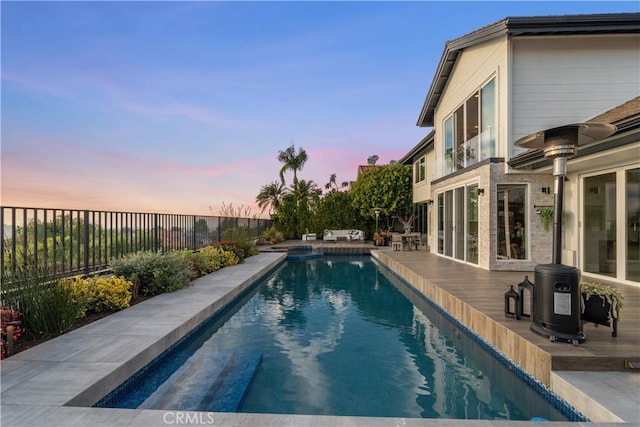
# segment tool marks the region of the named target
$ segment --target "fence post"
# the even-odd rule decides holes
[[[158,213],[154,214],[154,226],[153,224],[154,230],[154,241],[153,248],[154,252],[158,253],[159,243],[159,238],[158,217]]]
[[[193,235],[192,246],[192,250],[196,250],[197,249],[196,236],[196,217],[194,214],[193,218],[192,235]]]
[[[84,214],[84,271],[85,275],[89,274],[89,243],[90,245],[89,238],[89,211],[85,209]]]

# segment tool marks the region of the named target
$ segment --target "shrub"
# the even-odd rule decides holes
[[[49,269],[45,266],[37,266],[33,263],[18,269],[15,280],[3,295],[3,305],[7,307],[18,311],[21,315],[21,321],[26,334],[36,338],[54,335],[67,332],[83,310],[83,303],[74,299],[72,285],[49,279]]]
[[[18,311],[10,309],[0,307],[0,343],[1,347],[0,354],[0,360],[7,357],[8,337],[7,327],[9,322],[13,322],[20,321],[20,314]],[[12,340],[14,344],[16,342],[22,334],[22,327],[19,325],[15,325],[13,331],[13,336]]]
[[[223,240],[220,245],[233,247],[241,262],[247,257],[257,254],[259,252],[255,245],[255,231],[246,227],[227,228],[222,234]],[[238,249],[242,250],[244,252],[239,253]],[[228,250],[231,248],[224,248]]]
[[[91,298],[91,291],[88,282],[81,277],[83,276],[78,276],[74,279],[68,278],[59,279],[58,282],[61,283],[65,283],[72,288],[72,295],[74,302],[78,304],[81,308],[77,314],[77,318],[81,318],[86,316],[89,301]]]
[[[67,279],[62,279],[69,282],[73,289],[74,297],[76,300],[84,302],[84,306],[83,315],[87,311],[91,312],[112,311],[120,310],[129,307],[132,295],[131,290],[134,284],[123,277],[109,276],[93,277],[82,279],[79,275],[75,280]]]
[[[224,259],[225,266],[232,266],[236,265],[240,263],[240,259],[238,257],[234,252],[230,251],[223,251]]]
[[[223,230],[222,237],[223,240],[235,243],[251,241],[256,237],[253,230],[249,228],[245,227],[230,227]]]
[[[593,295],[598,296],[611,305],[611,312],[614,318],[619,319],[624,305],[623,302],[624,298],[621,290],[613,286],[592,282],[582,281],[580,284],[580,290],[586,300],[587,300]]]
[[[127,280],[123,277],[112,276],[110,277],[95,277],[88,279],[92,284],[93,298],[89,302],[88,309],[95,312],[109,310],[119,310],[130,307],[132,282]]]
[[[239,257],[241,262],[245,258],[250,256],[255,255],[259,252],[253,240],[252,241],[248,241],[234,242],[235,247],[238,249],[242,250],[242,257]]]
[[[220,241],[222,242],[212,244],[213,247],[219,248],[225,251],[232,252],[235,254],[238,259],[238,262],[242,262],[245,257],[245,252],[243,248],[238,247],[236,243],[231,242],[227,241]]]
[[[111,268],[115,275],[124,277],[134,283],[134,294],[140,292],[145,295],[155,295],[166,292],[171,292],[186,286],[190,281],[193,274],[189,262],[185,257],[176,252],[161,254],[150,252],[141,252],[116,259],[111,262]]]
[[[275,239],[276,243],[284,240],[284,238],[283,234],[274,227],[272,226],[264,231],[262,236],[267,240],[273,242],[273,239]]]
[[[196,252],[189,250],[184,250],[178,251],[178,254],[186,259],[189,263],[194,273],[192,277],[200,277],[220,269],[225,266],[225,260],[222,249],[212,246],[208,246]]]

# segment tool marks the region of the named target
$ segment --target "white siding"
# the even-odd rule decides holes
[[[426,154],[425,171],[425,180],[418,183],[414,183],[413,188],[413,203],[423,203],[432,198],[431,191],[431,182],[434,178],[434,153],[432,149]]]
[[[601,113],[618,106],[640,94],[640,36],[594,36],[550,38],[513,38],[512,46],[511,129],[511,142],[535,131],[587,120]],[[514,147],[514,153],[522,151]]]
[[[500,69],[506,69],[507,59],[507,41],[505,36],[464,50],[459,57],[446,86],[443,94],[436,108],[434,120],[435,128],[441,130],[435,134],[434,148],[436,163],[436,178],[442,176],[441,162],[443,157],[443,120],[451,114],[468,98],[484,84],[488,82],[492,77],[496,77],[497,131],[497,156],[503,156],[505,151],[501,145],[504,139],[502,123],[506,123],[506,110],[500,106],[506,106],[507,84],[506,79],[501,79],[499,73]]]

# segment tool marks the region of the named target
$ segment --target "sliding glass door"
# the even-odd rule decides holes
[[[626,279],[631,281],[640,282],[640,168],[626,170],[626,242],[627,246],[626,263]]]
[[[438,253],[460,260],[476,264],[478,263],[478,254],[477,250],[478,240],[478,184],[473,184],[460,187],[440,193],[437,197],[438,205],[437,215],[438,233]]]
[[[631,168],[587,177],[583,178],[582,205],[583,209],[582,232],[583,247],[582,256],[582,268],[586,272],[640,283],[640,168]]]

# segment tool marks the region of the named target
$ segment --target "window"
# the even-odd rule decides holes
[[[453,173],[453,154],[454,132],[454,117],[450,116],[445,122],[444,126],[445,130],[444,137],[444,169],[445,174]]]
[[[626,170],[625,179],[626,189],[625,193],[626,205],[626,228],[625,233],[627,250],[626,263],[626,279],[631,281],[640,282],[640,168]]]
[[[457,108],[455,112],[444,120],[444,174],[448,174],[464,168],[495,155],[495,122],[496,118],[495,107],[495,80],[494,78]]]
[[[426,160],[424,156],[414,163],[414,182],[417,183],[424,181],[426,178]]]
[[[489,83],[482,88],[480,92],[481,98],[480,124],[481,130],[480,138],[481,148],[481,159],[492,157],[496,155],[495,150],[496,105],[495,100],[495,79],[492,79]]]
[[[616,198],[616,173],[611,173],[585,178],[584,183],[584,222],[585,238],[590,244],[585,246],[585,271],[609,276],[616,277]]]
[[[498,217],[497,222],[497,255],[498,259],[527,259],[527,238],[525,226],[526,222],[526,200],[527,190],[526,185],[498,185],[497,188],[498,203],[497,210]]]
[[[444,193],[440,193],[437,197],[437,205],[438,219],[437,223],[438,237],[438,253],[444,254],[445,230],[445,222]]]
[[[466,258],[468,262],[476,264],[478,263],[478,184],[467,186],[466,215],[466,228],[467,250],[467,254]]]

